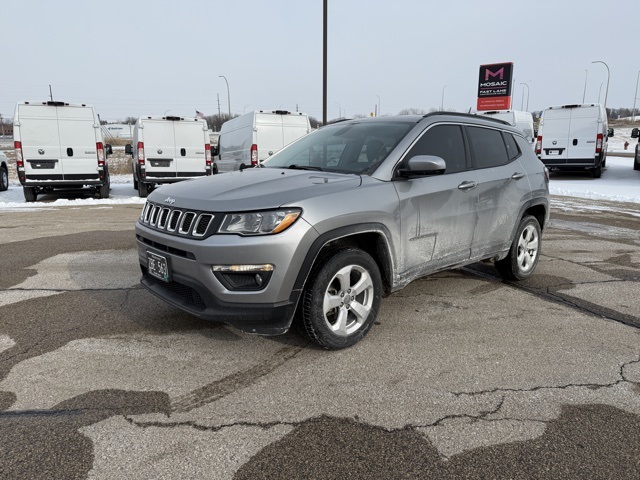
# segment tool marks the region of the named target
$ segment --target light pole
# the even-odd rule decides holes
[[[228,111],[229,117],[231,117],[230,100],[229,85],[227,80],[226,77],[221,75],[219,78],[223,78],[225,80],[227,88],[228,98]]]
[[[335,104],[339,109],[339,114],[338,118],[341,119],[342,117],[342,109],[340,104],[336,102]]]
[[[636,86],[634,97],[634,103],[632,116],[632,120],[635,121],[636,102],[638,89],[638,82],[640,79],[640,71],[638,71]]]
[[[527,107],[526,111],[528,111],[529,99],[529,85],[525,82],[519,84],[523,85],[527,87]],[[524,98],[524,90],[523,88],[522,101],[521,110],[523,110]]]
[[[443,108],[444,102],[444,98],[445,90],[447,86],[448,85],[444,85],[442,90],[441,105],[441,109],[439,110],[443,111],[445,109]]]
[[[608,74],[606,91],[605,92],[605,98],[604,103],[605,113],[606,111],[606,107],[608,95],[609,82],[610,78],[610,70],[607,64],[603,61],[593,61],[590,63],[600,63],[604,64],[607,69]]]
[[[583,98],[582,102],[584,105],[585,100],[586,90],[588,74],[588,70],[586,68],[585,71],[585,80],[583,92]]]
[[[377,115],[375,116],[377,116],[381,115],[380,106],[380,96],[378,95],[376,95],[378,99],[377,111]]]
[[[601,82],[601,86],[600,84],[599,90],[598,103],[600,103],[601,93],[602,86],[604,85],[604,82]]]

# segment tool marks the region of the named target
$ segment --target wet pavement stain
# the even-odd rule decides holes
[[[168,394],[161,392],[136,392],[117,390],[102,390],[87,393],[61,403],[49,410],[0,412],[0,471],[2,480],[25,479],[85,479],[93,464],[93,445],[90,439],[79,432],[80,428],[99,422],[115,415],[132,415],[150,413],[169,413],[170,408]]]
[[[430,441],[412,428],[395,431],[388,431],[360,423],[354,420],[323,417],[307,421],[280,440],[266,447],[236,473],[234,480],[276,479],[343,479],[348,478],[385,480],[390,479],[566,479],[570,478],[597,479],[601,478],[636,479],[640,477],[640,417],[609,406],[607,405],[565,406],[559,418],[549,423],[543,435],[531,441],[516,442],[474,449],[447,459],[442,459]]]

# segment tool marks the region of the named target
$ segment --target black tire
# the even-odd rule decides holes
[[[37,197],[37,195],[36,191],[34,187],[23,187],[23,192],[25,199],[26,202],[35,202]]]
[[[107,173],[107,181],[99,188],[98,193],[99,198],[103,199],[108,198],[109,198],[110,186],[110,178]]]
[[[137,175],[134,169],[132,169],[133,171],[132,175],[133,177],[133,186],[134,190],[138,190],[138,184]]]
[[[302,327],[309,338],[324,348],[334,350],[350,347],[362,339],[372,326],[378,314],[382,293],[382,281],[378,266],[371,256],[364,251],[353,248],[338,251],[326,257],[315,267],[303,292],[301,315]]]
[[[142,182],[138,182],[138,189],[139,197],[144,198],[146,198],[150,192],[151,188],[150,189],[150,184]]]
[[[0,191],[5,191],[8,189],[9,185],[8,173],[7,169],[3,166],[1,167],[0,168]]]
[[[635,171],[640,170],[640,158],[636,157],[634,160],[634,164],[633,167]]]
[[[519,225],[508,254],[504,259],[495,262],[495,266],[499,274],[506,280],[523,280],[531,276],[534,271],[539,259],[541,250],[541,229],[538,221],[534,216],[526,215],[522,219]]]
[[[594,178],[601,178],[602,174],[602,164],[599,164],[598,166],[593,169],[592,170],[592,174]]]

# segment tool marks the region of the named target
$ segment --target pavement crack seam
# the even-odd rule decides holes
[[[440,418],[434,422],[421,425],[408,425],[407,427],[414,429],[423,428],[436,427],[449,420],[460,419],[470,419],[473,423],[482,420],[487,420],[487,416],[493,415],[498,413],[506,401],[506,396],[501,396],[496,406],[489,410],[481,410],[477,415],[467,414],[451,414]]]
[[[166,422],[158,422],[152,421],[146,422],[140,421],[136,421],[126,415],[122,417],[130,424],[140,428],[150,428],[154,427],[159,428],[175,428],[186,427],[195,429],[201,431],[217,432],[225,429],[237,427],[247,427],[260,428],[264,430],[267,430],[277,426],[288,426],[295,427],[299,426],[302,422],[248,422],[243,421],[226,424],[211,426],[200,425],[194,421]]]
[[[510,388],[497,388],[490,390],[486,390],[474,392],[451,392],[454,396],[459,397],[467,396],[471,397],[489,394],[506,393],[529,393],[544,390],[563,390],[571,388],[587,388],[596,390],[605,388],[609,388],[617,386],[623,383],[636,383],[625,379],[624,370],[627,366],[640,363],[640,356],[639,358],[623,363],[619,368],[620,377],[617,381],[606,384],[589,383],[579,384],[569,384],[557,386],[540,386],[529,388],[518,389]]]

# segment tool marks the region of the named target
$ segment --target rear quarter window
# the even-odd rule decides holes
[[[504,165],[510,162],[506,147],[500,130],[480,127],[475,127],[467,126],[467,135],[472,153],[474,167],[478,169],[494,167]]]

